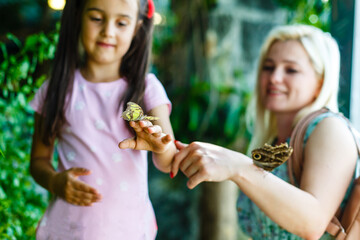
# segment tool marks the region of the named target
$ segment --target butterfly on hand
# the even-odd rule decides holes
[[[273,146],[270,145],[265,143],[263,147],[255,149],[252,152],[252,158],[255,165],[264,169],[268,171],[272,171],[275,168],[279,166],[288,160],[291,155],[293,151],[293,147],[289,147],[287,143],[283,143],[279,145]]]
[[[132,102],[129,102],[128,101],[126,110],[123,112],[121,117],[126,120],[129,121],[134,121],[147,120],[151,121],[160,119],[157,117],[144,115],[144,113],[141,107],[137,104]]]

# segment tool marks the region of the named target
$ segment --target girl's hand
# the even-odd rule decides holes
[[[83,182],[78,180],[79,175],[80,176],[92,174],[90,170],[83,168],[72,168],[65,171],[57,173],[51,180],[50,185],[50,191],[55,193],[69,203],[76,205],[83,206],[91,206],[92,203],[100,201],[102,197],[97,191],[97,190],[88,185]]]
[[[230,179],[234,176],[240,161],[238,153],[218,146],[206,143],[196,142],[187,145],[175,140],[175,144],[179,152],[175,155],[172,167],[172,172],[175,177],[179,169],[189,178],[187,184],[188,188],[192,189],[202,182],[206,181],[211,182],[218,182]]]
[[[144,150],[151,151],[155,153],[163,153],[167,151],[173,138],[169,135],[162,132],[162,128],[158,125],[154,125],[149,121],[143,120],[136,122],[132,121],[128,124],[134,129],[136,133],[136,137],[126,139],[120,142],[118,146],[122,149],[126,149],[128,148],[138,150]]]

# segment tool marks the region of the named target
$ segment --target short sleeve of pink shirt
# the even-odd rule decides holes
[[[167,104],[169,108],[169,114],[171,111],[171,104],[164,89],[164,88],[160,82],[156,77],[154,74],[148,74],[146,80],[146,85],[144,101],[145,103],[145,109],[147,112],[156,107],[165,104]]]

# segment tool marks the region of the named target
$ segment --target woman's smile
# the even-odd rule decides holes
[[[275,87],[274,86],[270,86],[269,88],[268,86],[267,93],[268,97],[273,97],[282,96],[286,94],[286,91]]]

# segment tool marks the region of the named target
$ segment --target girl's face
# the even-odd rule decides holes
[[[267,54],[263,63],[260,75],[260,95],[261,101],[264,107],[272,112],[279,113],[291,112],[295,113],[315,100],[321,89],[321,82],[317,76],[307,53],[300,42],[293,40],[286,41],[278,41],[272,44]]]
[[[98,64],[118,64],[120,67],[121,60],[129,48],[137,27],[138,23],[137,17],[138,13],[138,1],[130,0],[88,0],[83,13],[82,22],[82,27],[80,35],[81,40],[87,56],[87,61]]]

